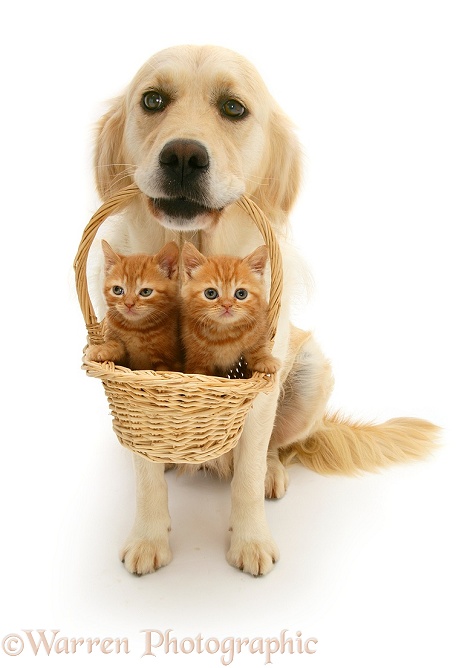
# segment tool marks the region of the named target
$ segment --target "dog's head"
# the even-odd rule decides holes
[[[96,180],[100,195],[104,200],[122,187],[134,181],[148,198],[150,212],[163,226],[178,230],[207,229],[218,220],[220,213],[242,195],[251,196],[269,217],[279,220],[291,209],[299,187],[300,175],[300,158],[297,140],[289,122],[267,90],[260,76],[252,65],[236,53],[219,47],[180,46],[164,50],[151,58],[137,73],[125,94],[113,101],[111,108],[99,123],[95,158]]]

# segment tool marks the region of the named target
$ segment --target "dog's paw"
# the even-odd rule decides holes
[[[265,575],[271,571],[275,562],[279,559],[279,552],[277,547],[272,539],[248,541],[234,540],[234,537],[227,555],[227,559],[230,564],[246,573],[256,576]]]
[[[289,479],[287,471],[283,464],[279,461],[278,457],[268,457],[267,462],[267,471],[265,479],[265,497],[268,499],[281,499],[285,494],[288,487]]]
[[[120,554],[121,559],[129,572],[138,575],[142,575],[154,572],[163,566],[169,564],[172,558],[172,553],[169,546],[168,537],[163,539],[151,540],[131,540],[126,543]]]

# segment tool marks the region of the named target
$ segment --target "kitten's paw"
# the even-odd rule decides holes
[[[241,570],[254,576],[265,575],[271,571],[275,562],[279,559],[279,552],[277,547],[272,539],[255,540],[251,541],[238,539],[233,536],[231,543],[230,549],[227,554],[227,560],[233,566]]]
[[[128,571],[133,574],[142,575],[152,573],[161,567],[169,564],[172,558],[172,553],[169,546],[168,536],[162,539],[150,540],[128,540],[120,553],[120,557]]]
[[[287,491],[289,479],[287,471],[283,464],[281,463],[276,454],[276,457],[272,457],[268,456],[267,463],[267,471],[265,479],[265,497],[268,499],[279,499],[283,497]]]
[[[101,345],[91,345],[86,349],[84,357],[85,361],[101,361],[99,357]]]
[[[85,353],[85,361],[95,361],[99,362],[106,361],[115,361],[111,357],[106,348],[105,344],[95,344],[88,346],[88,347]]]
[[[266,374],[274,374],[280,369],[281,365],[280,361],[276,358],[272,357],[268,357],[257,361],[252,364],[252,370],[255,371]]]

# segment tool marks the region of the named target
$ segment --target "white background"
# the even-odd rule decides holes
[[[282,629],[319,639],[316,655],[274,655],[274,666],[448,668],[458,665],[457,439],[458,367],[457,347],[459,122],[458,85],[458,24],[453,2],[413,0],[219,3],[214,1],[61,3],[46,1],[17,3],[3,11],[1,32],[2,100],[1,374],[3,381],[1,468],[0,637],[26,629],[59,629],[64,637],[129,637],[130,655],[32,655],[28,646],[15,660],[0,652],[2,665],[82,665],[126,665],[141,660],[143,628],[172,629],[176,637],[278,637]],[[228,541],[229,485],[201,476],[177,479],[169,473],[174,562],[152,575],[140,578],[129,575],[116,557],[134,516],[134,479],[129,454],[116,443],[102,386],[79,370],[85,332],[73,284],[72,262],[85,224],[98,204],[91,176],[91,135],[107,99],[119,93],[144,61],[161,47],[184,43],[218,43],[240,52],[255,64],[296,127],[307,158],[307,177],[292,219],[293,234],[314,278],[314,294],[296,310],[295,322],[313,330],[334,367],[336,386],[331,405],[359,419],[382,420],[398,415],[422,416],[444,427],[442,448],[426,461],[355,478],[324,477],[298,467],[291,470],[291,487],[283,501],[266,503],[270,523],[282,557],[271,575],[257,580],[230,567],[224,559]],[[158,649],[158,658],[145,657],[141,665],[191,666],[197,655],[165,655]],[[264,666],[264,655],[244,653],[232,665]],[[203,665],[221,666],[218,654],[199,657]]]

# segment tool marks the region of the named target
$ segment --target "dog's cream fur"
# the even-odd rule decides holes
[[[212,47],[185,46],[168,49],[151,58],[139,71],[124,94],[114,100],[98,126],[95,162],[97,187],[103,200],[133,180],[147,197],[131,203],[115,223],[103,228],[103,235],[118,252],[156,252],[167,240],[192,240],[204,254],[246,255],[262,242],[258,230],[234,203],[243,194],[250,197],[261,207],[271,221],[281,242],[285,238],[287,219],[299,189],[301,172],[300,150],[290,123],[268,92],[258,73],[245,59],[229,50]],[[232,475],[231,495],[230,544],[227,556],[229,563],[253,575],[269,573],[279,555],[265,518],[264,497],[281,498],[287,489],[288,479],[285,464],[296,459],[320,473],[353,473],[423,456],[432,448],[437,428],[421,420],[401,418],[379,425],[360,425],[326,414],[326,406],[333,384],[330,367],[310,333],[301,332],[289,325],[289,296],[296,281],[293,262],[285,261],[285,285],[278,328],[273,352],[284,364],[273,393],[259,395],[248,417],[241,439],[234,451],[208,465],[222,475]],[[134,456],[137,481],[137,510],[133,528],[121,554],[129,572],[145,574],[167,564],[171,558],[168,536],[170,525],[164,467]],[[180,221],[151,208],[148,198],[168,197],[160,177],[159,157],[165,144],[176,139],[195,140],[205,147],[210,158],[203,191],[208,211]],[[150,114],[139,103],[145,91],[161,91],[169,101],[163,110]],[[226,99],[236,99],[248,109],[247,117],[235,120],[221,113],[221,104]],[[93,257],[100,283],[102,263],[94,246]],[[99,315],[103,314],[103,305],[99,302]]]

